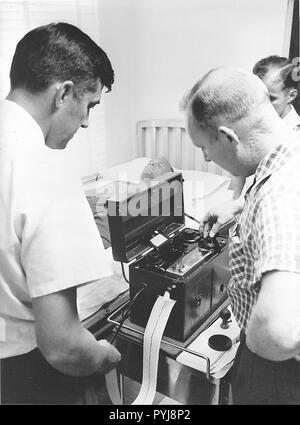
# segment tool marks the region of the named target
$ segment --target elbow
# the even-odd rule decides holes
[[[279,352],[282,353],[282,360],[286,360],[291,358],[300,353],[300,331],[299,326],[293,326],[292,323],[281,323],[274,324],[273,329],[273,334],[272,334],[274,342],[278,341],[277,343],[279,348]]]
[[[78,370],[74,367],[71,366],[76,363],[74,360],[74,352],[70,348],[59,346],[57,347],[53,345],[48,346],[44,344],[39,344],[38,347],[46,361],[55,369],[65,374],[74,376],[78,375]]]
[[[276,361],[283,361],[292,358],[300,352],[299,326],[291,327],[291,323],[288,323],[281,320],[272,320],[270,321],[260,321],[259,326],[252,323],[250,323],[247,334],[246,342],[249,349],[258,355],[269,360]]]
[[[85,361],[84,357],[81,352],[80,348],[76,345],[69,343],[65,341],[55,342],[49,343],[49,341],[45,342],[38,341],[38,347],[46,361],[55,369],[64,374],[72,376],[87,376],[93,373],[94,371],[89,363]]]

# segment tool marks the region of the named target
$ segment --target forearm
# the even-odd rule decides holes
[[[75,376],[87,376],[97,372],[101,373],[106,370],[110,363],[111,354],[107,348],[99,344],[92,334],[82,327],[80,330],[75,333],[71,331],[69,332],[67,337],[60,341],[60,340],[53,341],[52,347],[46,347],[42,345],[39,347],[46,360],[56,369],[65,374]]]
[[[76,305],[76,288],[72,287],[63,291],[37,298],[33,298],[33,305],[36,321],[36,338],[38,347],[45,358],[53,367],[66,374],[76,376],[87,376],[96,372],[105,373],[115,365],[120,359],[120,353],[110,344],[105,340],[97,341],[91,333],[83,328],[78,316]]]
[[[233,201],[234,203],[234,215],[241,213],[242,210],[244,205],[244,198],[245,197],[241,196]]]

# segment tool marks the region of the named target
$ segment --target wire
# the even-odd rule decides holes
[[[129,303],[129,304],[125,313],[116,330],[115,331],[113,336],[110,342],[112,345],[115,340],[124,322],[129,316],[131,309],[139,295],[147,288],[147,285],[144,283],[142,283],[143,287],[136,293]]]
[[[199,224],[201,224],[201,222],[195,218],[185,212],[184,215],[191,219]]]
[[[130,283],[125,274],[124,265],[122,261],[121,263],[122,273],[124,278],[127,283]]]
[[[100,234],[101,238],[108,242],[110,245],[111,243],[111,241],[107,238],[101,235],[101,232]]]

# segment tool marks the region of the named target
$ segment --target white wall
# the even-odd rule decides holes
[[[178,104],[184,92],[190,88],[206,71],[213,67],[225,65],[237,66],[251,70],[254,63],[261,58],[270,54],[283,54],[287,0],[99,0],[99,13],[101,40],[115,68],[116,80],[111,93],[106,95],[105,103],[106,107],[107,165],[113,165],[131,159],[134,154],[135,125],[138,120],[157,118],[183,118],[178,109]]]

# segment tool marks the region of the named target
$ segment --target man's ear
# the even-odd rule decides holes
[[[228,142],[233,143],[231,144],[236,145],[239,143],[239,139],[235,132],[231,129],[225,126],[222,126],[218,127],[218,133],[220,137],[221,135],[221,139],[223,139]]]
[[[292,103],[296,98],[298,94],[298,90],[295,88],[291,89],[289,92],[288,99],[288,103]]]
[[[68,80],[61,83],[56,84],[55,103],[56,108],[61,108],[73,93],[73,90],[74,84],[72,81]]]

